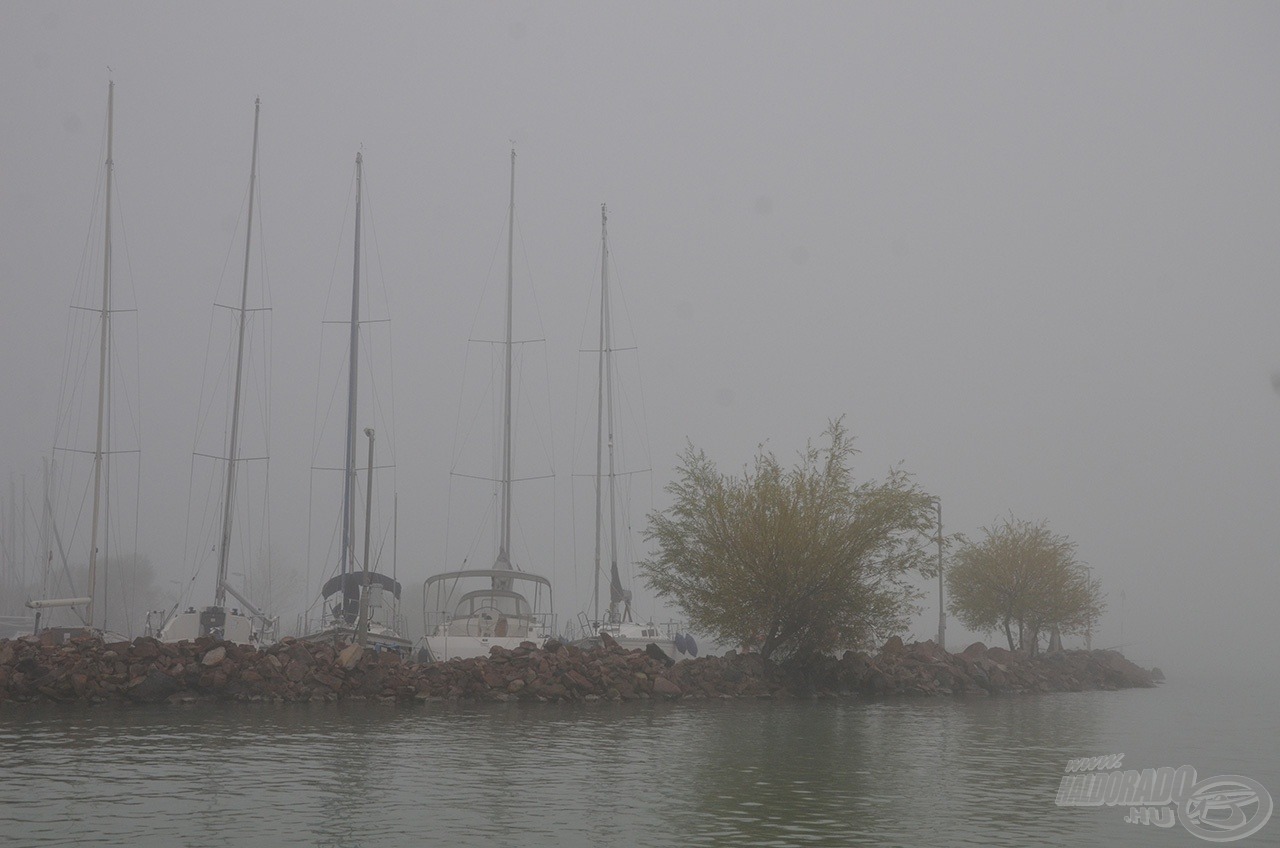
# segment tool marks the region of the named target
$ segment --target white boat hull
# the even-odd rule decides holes
[[[191,609],[173,616],[160,631],[157,637],[159,641],[174,643],[182,641],[193,641],[202,636],[209,636],[239,644],[258,644],[250,617],[237,611],[216,607],[209,607],[199,610]]]
[[[498,646],[508,650],[513,650],[526,642],[532,642],[540,646],[545,639],[526,637],[514,637],[451,635],[446,634],[425,637],[424,641],[431,660],[440,661],[478,657],[488,657],[493,647]]]

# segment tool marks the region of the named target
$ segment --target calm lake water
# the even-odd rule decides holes
[[[1123,752],[1125,768],[1194,765],[1201,779],[1223,773],[1254,777],[1280,799],[1280,690],[1271,681],[1252,689],[1176,680],[1159,689],[979,699],[704,702],[582,705],[400,706],[357,705],[211,706],[117,709],[7,707],[0,711],[0,845],[326,846],[561,846],[636,845],[648,846],[1049,845],[1209,845],[1177,825],[1170,829],[1124,824],[1125,808],[1058,808],[1053,801],[1068,758]],[[1259,833],[1234,845],[1280,845],[1279,815]]]

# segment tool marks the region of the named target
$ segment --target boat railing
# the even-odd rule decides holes
[[[555,613],[500,614],[492,617],[477,615],[458,615],[446,610],[426,611],[424,618],[425,633],[455,636],[526,636],[532,641],[539,641],[555,634],[557,617]],[[505,620],[505,628],[498,623]]]
[[[544,638],[554,633],[556,618],[552,604],[550,580],[540,575],[511,569],[466,569],[432,575],[423,584],[423,619],[426,633],[443,633],[445,628],[456,635],[451,625],[455,621],[476,622],[473,628],[480,626],[477,617],[491,617],[495,627],[499,618],[528,625],[528,632]]]

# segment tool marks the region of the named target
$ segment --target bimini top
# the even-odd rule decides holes
[[[336,575],[325,583],[321,592],[322,597],[327,598],[339,592],[343,593],[345,597],[359,597],[360,590],[363,585],[365,576],[363,572],[348,572],[350,573]],[[390,591],[397,600],[401,598],[401,584],[397,581],[390,577],[376,572],[368,572],[369,585],[379,585],[384,589]]]
[[[536,583],[551,587],[549,579],[536,574],[508,569],[473,569],[441,573],[428,577],[424,589],[434,583],[445,580],[465,578],[492,578],[522,580]]]

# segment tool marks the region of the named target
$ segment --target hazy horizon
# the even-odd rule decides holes
[[[1280,537],[1280,401],[1271,379],[1280,366],[1280,109],[1276,102],[1280,9],[1263,3],[847,4],[330,3],[209,4],[13,2],[0,38],[0,150],[4,379],[2,527],[9,527],[10,481],[38,505],[41,461],[52,447],[76,292],[101,285],[90,212],[99,214],[107,81],[114,79],[118,298],[138,312],[122,314],[118,351],[136,347],[136,383],[117,400],[140,422],[139,544],[167,593],[192,575],[187,509],[200,405],[226,403],[202,383],[206,348],[222,356],[216,309],[239,284],[254,98],[262,98],[254,288],[269,280],[269,424],[253,447],[270,451],[272,564],[318,591],[328,530],[307,532],[313,465],[337,464],[316,430],[335,380],[329,334],[350,300],[353,159],[363,151],[369,274],[385,324],[369,325],[393,400],[366,422],[395,443],[399,571],[412,610],[428,574],[454,567],[481,530],[452,467],[491,461],[491,438],[458,444],[486,388],[484,350],[504,278],[509,149],[517,148],[516,334],[530,344],[520,458],[528,475],[557,474],[516,494],[534,570],[553,578],[562,623],[590,603],[591,567],[580,551],[589,513],[570,485],[580,466],[592,371],[579,351],[593,345],[602,202],[609,205],[613,280],[625,301],[633,407],[643,420],[652,475],[636,493],[629,520],[639,531],[687,442],[734,471],[763,443],[786,461],[840,415],[858,439],[857,477],[878,478],[899,461],[942,501],[945,531],[971,535],[1008,514],[1050,521],[1103,581],[1110,608],[1094,641],[1163,668],[1275,668]],[[936,633],[936,594],[927,594],[910,636]],[[640,613],[664,614],[632,573]],[[194,603],[212,593],[212,568],[201,567]],[[950,625],[949,648],[978,638]],[[387,526],[390,494],[374,498]]]

